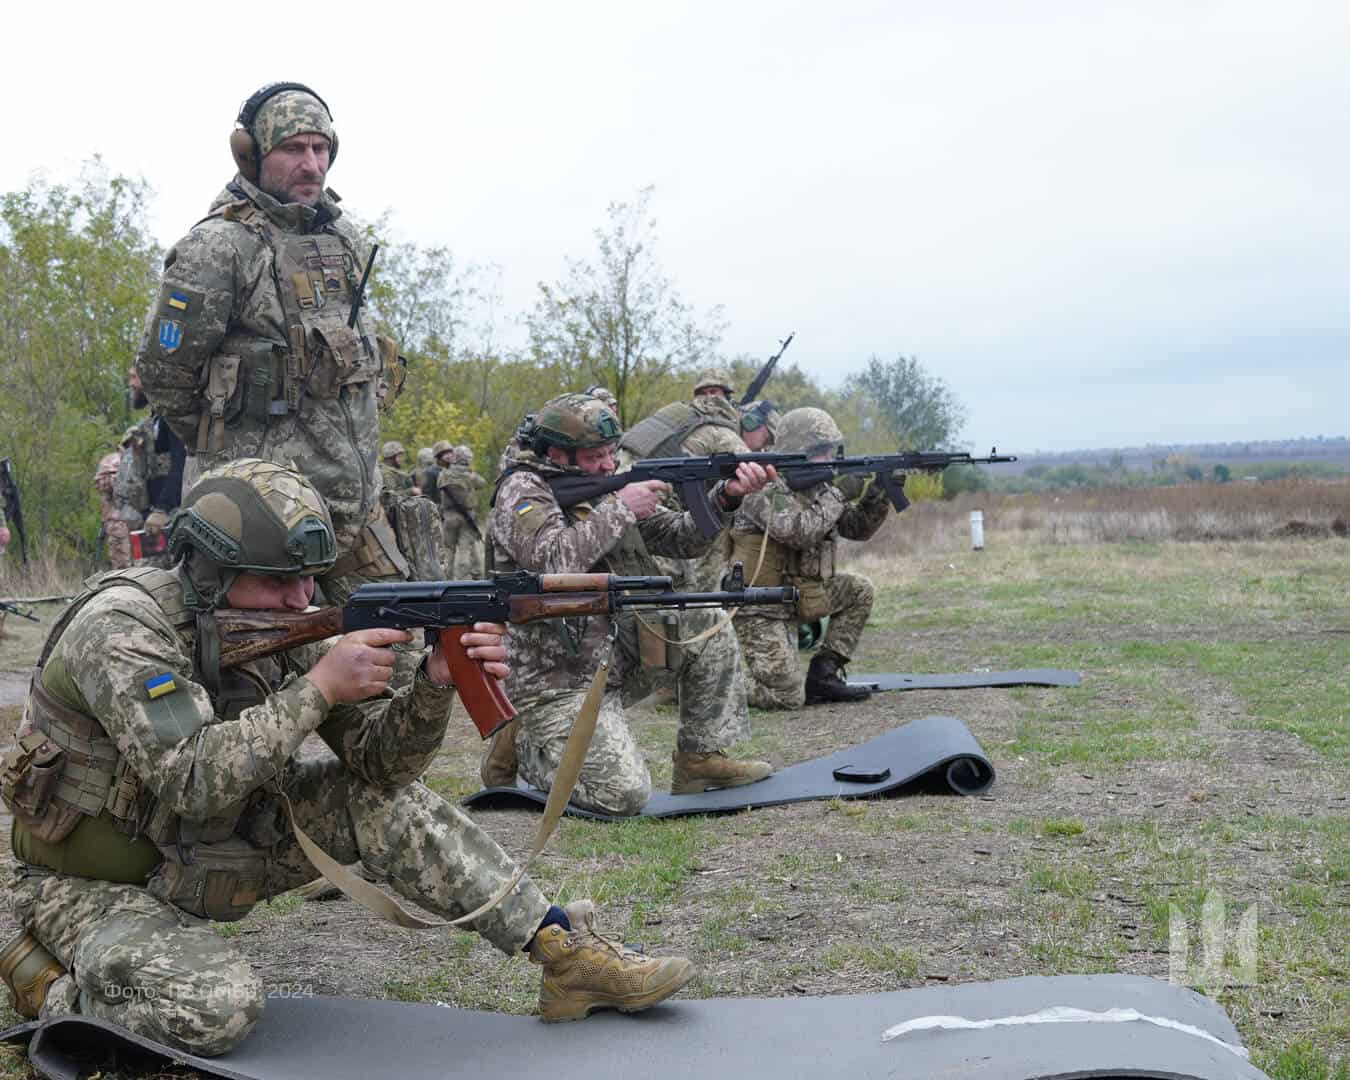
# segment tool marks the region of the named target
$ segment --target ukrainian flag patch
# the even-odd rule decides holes
[[[170,293],[167,299],[167,305],[181,311],[187,311],[189,304],[189,297],[184,293],[176,291]]]
[[[156,699],[173,692],[177,689],[172,673],[167,672],[145,680],[144,686],[150,699]]]
[[[518,517],[526,514],[534,508],[534,504],[528,500],[523,500],[514,506],[514,511]]]

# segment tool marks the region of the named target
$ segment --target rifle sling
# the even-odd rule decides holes
[[[694,645],[714,636],[730,623],[739,612],[740,608],[729,608],[722,619],[707,629],[688,639],[670,639],[665,637],[642,616],[639,611],[634,612],[636,618],[653,636],[668,645],[680,647]],[[759,556],[754,570],[747,580],[754,583],[762,569],[767,548],[768,535],[767,526],[762,535]]]
[[[296,822],[290,801],[282,791],[281,798],[290,825],[303,852],[319,873],[350,898],[395,925],[410,929],[429,929],[464,926],[473,922],[493,909],[514,891],[534,859],[543,849],[554,831],[574,790],[592,740],[604,694],[617,628],[615,623],[602,655],[600,663],[569,735],[529,854],[503,888],[474,911],[452,920],[428,919],[412,913],[376,886],[357,875],[322,850]]]

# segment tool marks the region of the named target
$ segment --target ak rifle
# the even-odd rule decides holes
[[[904,493],[903,475],[895,476],[896,471],[940,471],[954,465],[968,465],[1010,463],[1017,460],[1015,456],[1001,455],[993,448],[987,457],[972,457],[968,452],[916,451],[887,455],[873,455],[846,457],[842,454],[830,459],[777,466],[779,473],[791,490],[801,491],[843,475],[872,475],[883,488],[898,512],[910,504]]]
[[[486,674],[481,663],[469,657],[460,639],[478,622],[524,624],[544,620],[591,616],[611,616],[626,609],[736,608],[796,603],[797,591],[791,587],[746,587],[740,564],[734,564],[726,590],[715,592],[675,592],[669,576],[622,576],[586,573],[541,575],[523,571],[495,575],[489,580],[374,583],[359,586],[345,605],[299,613],[282,611],[222,609],[213,612],[220,641],[220,667],[228,668],[315,641],[369,628],[424,629],[429,645],[439,637],[457,693],[482,737],[486,738],[516,715],[498,680]]]

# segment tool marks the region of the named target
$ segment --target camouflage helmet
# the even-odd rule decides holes
[[[842,433],[831,416],[820,408],[804,407],[789,411],[779,421],[775,435],[775,449],[780,452],[804,453],[810,456],[826,453],[834,453],[843,443]]]
[[[468,445],[462,444],[454,447],[454,456],[456,463],[463,465],[471,465],[473,460],[473,451]]]
[[[379,454],[382,460],[388,460],[405,453],[405,449],[402,443],[395,440],[391,440],[384,443]]]
[[[330,570],[337,557],[336,540],[328,509],[316,489],[299,473],[274,463],[252,458],[241,458],[204,473],[190,489],[168,524],[168,551],[173,560],[186,556],[185,597],[192,608],[215,606],[242,571],[279,576],[315,576]]]
[[[618,418],[611,407],[599,398],[586,394],[568,393],[551,399],[535,414],[531,432],[532,445],[536,453],[545,453],[544,447],[553,446],[570,451],[602,446],[616,441],[624,434]]]
[[[724,390],[729,397],[734,391],[731,374],[728,369],[720,367],[710,367],[701,372],[693,388],[694,395],[698,395],[702,390],[718,387]]]
[[[423,447],[418,450],[416,460],[419,468],[427,468],[434,464],[434,453],[432,447]]]
[[[433,446],[432,449],[434,459],[439,459],[442,453],[453,452],[454,446],[447,440],[438,440]]]

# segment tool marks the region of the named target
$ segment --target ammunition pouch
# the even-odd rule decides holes
[[[730,559],[743,563],[748,585],[759,587],[790,585],[798,589],[799,595],[795,608],[795,617],[801,621],[813,621],[830,613],[830,606],[826,583],[834,574],[835,542],[830,538],[809,551],[800,551],[766,538],[760,531],[732,531]],[[758,565],[759,571],[751,581],[748,577]],[[774,617],[767,611],[760,611],[755,613]]]
[[[830,605],[828,593],[824,581],[818,578],[808,578],[789,574],[784,581],[798,589],[798,599],[796,605],[796,619],[807,622],[815,621],[830,613]]]
[[[29,831],[46,842],[55,843],[65,839],[82,818],[82,812],[78,808],[53,801],[65,764],[65,752],[49,740],[42,732],[34,731],[20,738],[16,747],[6,754],[0,767],[0,793],[11,812]]]
[[[222,448],[225,428],[235,425],[243,414],[266,425],[268,416],[285,414],[292,407],[283,394],[286,382],[283,359],[273,342],[249,335],[228,335],[207,365],[205,385],[202,389],[203,407],[199,414],[196,452],[203,454],[218,453]]]
[[[164,860],[145,886],[152,895],[196,917],[227,922],[242,919],[264,895],[267,861],[266,853],[240,837],[232,837],[216,843],[193,845],[189,861],[185,861],[179,847],[172,845],[160,845]]]

